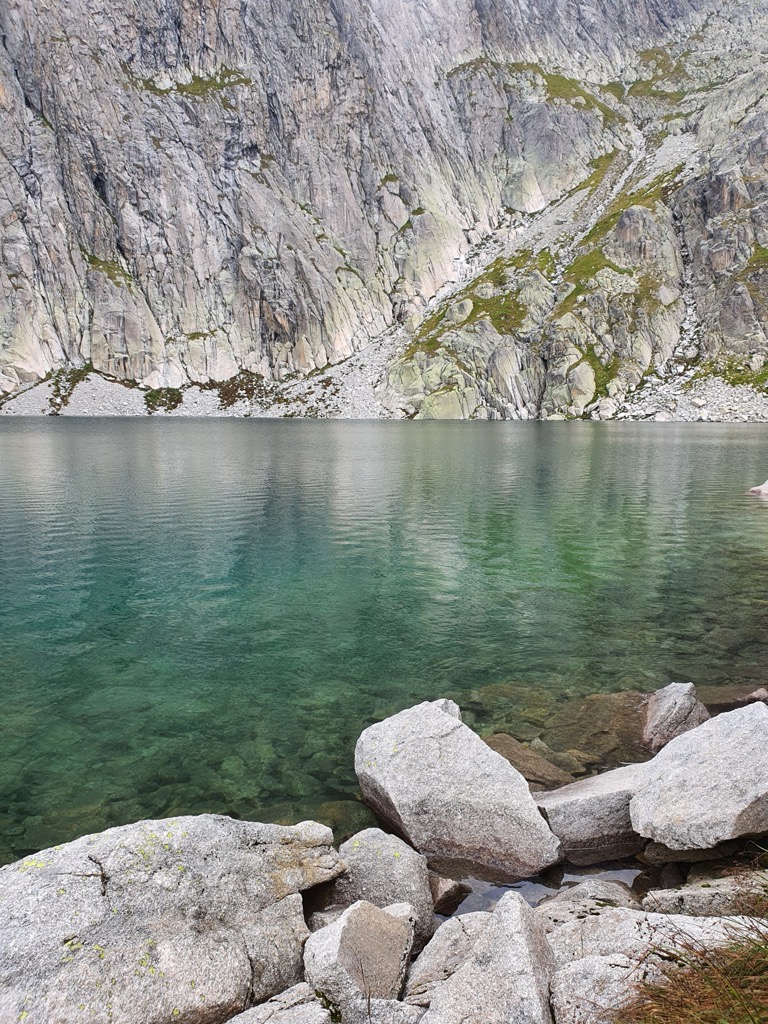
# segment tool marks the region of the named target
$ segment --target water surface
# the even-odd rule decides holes
[[[0,860],[137,818],[212,811],[273,821],[330,815],[336,801],[354,800],[353,747],[364,725],[422,699],[448,694],[467,701],[480,688],[509,681],[563,698],[604,690],[653,688],[677,679],[713,684],[768,678],[768,504],[743,492],[768,476],[768,427],[756,425],[335,423],[242,421],[4,420],[0,425],[0,663],[3,707],[0,728]]]

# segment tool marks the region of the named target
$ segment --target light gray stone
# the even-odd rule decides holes
[[[232,1018],[233,1024],[331,1024],[332,1020],[329,1010],[323,1006],[309,985],[301,983],[285,991],[262,1004]]]
[[[306,981],[346,1024],[354,1024],[367,1020],[367,1003],[374,1000],[392,1001],[398,999],[403,986],[413,943],[414,927],[407,908],[396,907],[393,914],[366,901],[358,901],[350,907],[332,924],[310,935],[304,951]]]
[[[696,727],[709,719],[709,713],[702,703],[697,700],[694,683],[672,683],[650,696],[645,707],[645,723],[643,733],[643,742],[655,754],[673,738]]]
[[[622,955],[639,962],[650,957],[660,960],[665,959],[665,951],[686,949],[692,947],[707,949],[725,945],[751,932],[755,926],[755,921],[743,916],[713,917],[700,917],[652,913],[622,908],[606,908],[554,929],[548,936],[558,967],[586,957]]]
[[[644,769],[642,785],[631,799],[630,808],[632,825],[639,834],[677,849],[706,848],[736,837],[768,831],[768,707],[760,702],[718,716],[672,740]]]
[[[542,901],[536,908],[536,913],[544,920],[547,931],[576,919],[583,918],[586,914],[595,913],[606,907],[621,907],[639,910],[642,904],[625,883],[597,878],[590,878],[578,884]]]
[[[355,768],[365,799],[440,870],[440,865],[501,880],[512,880],[536,874],[561,859],[560,845],[536,807],[523,777],[463,723],[434,704],[426,702],[367,728],[356,743]]]
[[[746,871],[717,878],[713,873],[678,888],[650,890],[644,898],[642,904],[645,910],[660,913],[700,916],[726,916],[759,912],[760,917],[768,915],[768,871]]]
[[[550,827],[562,842],[565,856],[571,862],[580,865],[587,865],[637,853],[646,843],[634,830],[630,818],[630,801],[644,778],[645,765],[630,765],[579,781],[556,790],[536,794],[537,803],[546,815]]]
[[[643,982],[653,983],[662,979],[662,972],[658,966],[646,963],[639,964],[634,960],[619,953],[607,956],[588,956],[565,965],[556,971],[552,982],[551,1001],[556,1024],[615,1024],[617,1012],[629,1005],[637,995],[637,986]]]
[[[446,980],[435,985],[429,1009],[423,1018],[424,1024],[487,1024],[513,1021],[517,1024],[553,1024],[549,1003],[549,990],[555,964],[541,920],[518,893],[510,892],[502,897],[463,964]]]
[[[412,965],[408,973],[404,997],[406,1002],[425,1007],[429,1006],[436,985],[448,979],[465,961],[471,952],[477,940],[492,919],[492,914],[484,912],[475,912],[452,918],[439,927],[426,947]]]
[[[408,903],[416,911],[416,944],[419,949],[429,940],[434,930],[434,911],[426,858],[400,839],[377,828],[370,828],[358,833],[341,845],[339,852],[347,867],[346,872],[338,877],[330,887],[329,898],[333,904],[345,907],[359,900],[365,900],[379,907],[385,907],[398,902]]]
[[[172,1024],[177,1018],[216,1023],[299,982],[302,974],[302,948],[307,934],[300,891],[334,878],[342,869],[329,828],[309,821],[293,827],[259,824],[210,815],[138,822],[41,852],[0,870],[0,1019],[35,1024],[70,1024],[82,1017],[99,1024],[120,1020],[122,1024]]]
[[[429,881],[434,907],[434,913],[449,916],[455,912],[467,896],[471,895],[472,889],[466,883],[442,876],[435,872],[429,871]]]

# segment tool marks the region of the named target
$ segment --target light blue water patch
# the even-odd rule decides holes
[[[0,423],[0,660],[3,711],[0,729],[0,860],[140,817],[213,811],[269,820],[295,820],[324,813],[321,805],[354,799],[353,744],[365,724],[421,700],[449,694],[461,700],[485,685],[511,681],[562,697],[632,687],[648,690],[676,679],[718,684],[748,679],[764,685],[768,671],[768,505],[743,491],[768,476],[768,428],[756,425],[342,423],[166,420],[8,420]]]

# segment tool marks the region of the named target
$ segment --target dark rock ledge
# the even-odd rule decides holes
[[[462,721],[458,706],[448,699],[424,703],[365,729],[357,744],[356,769],[364,797],[392,832],[366,828],[335,850],[330,828],[313,822],[281,827],[211,815],[139,822],[55,847],[0,869],[0,1024],[221,1024],[232,1019],[241,1024],[484,1024],[513,1020],[522,1024],[610,1024],[639,981],[661,977],[664,956],[681,947],[716,948],[757,927],[767,932],[767,872],[749,861],[750,842],[768,832],[768,694],[740,695],[711,719],[691,684],[675,684],[635,703],[631,726],[648,759],[576,781],[546,743],[493,738],[487,744]],[[460,880],[472,875],[508,885],[568,862],[585,865],[633,855],[648,865],[657,885],[640,893],[619,882],[592,877],[532,907],[518,890],[505,891],[492,910],[443,919],[470,891]]]

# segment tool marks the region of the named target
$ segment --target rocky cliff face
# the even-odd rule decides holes
[[[719,10],[708,0],[668,3],[483,0],[334,0],[329,5],[238,0],[170,0],[162,5],[76,0],[66,5],[9,0],[0,9],[0,388],[25,410],[19,391],[42,379],[52,411],[59,411],[77,383],[92,374],[151,390],[154,405],[189,405],[188,392],[243,412],[338,414],[344,403],[370,415],[505,418],[590,414],[611,417],[650,371],[709,373],[724,355],[741,383],[764,383],[768,229],[762,209],[768,183],[768,78],[762,50],[768,16],[759,2]],[[349,360],[373,397],[355,405],[352,375],[337,372],[319,398],[303,376]]]

